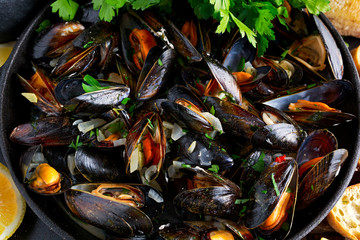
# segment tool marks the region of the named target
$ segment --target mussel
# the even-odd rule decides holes
[[[108,183],[110,184],[93,183],[89,184],[81,184],[72,186],[65,194],[66,203],[72,213],[81,219],[93,225],[104,229],[110,233],[123,237],[133,237],[137,235],[143,235],[150,234],[153,229],[153,225],[151,219],[161,213],[163,209],[164,200],[159,192],[149,186],[136,184]]]

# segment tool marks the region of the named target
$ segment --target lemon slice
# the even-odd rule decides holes
[[[9,171],[4,165],[0,163],[0,224],[0,240],[9,239],[16,230],[20,225],[23,219],[25,212],[26,208],[26,204],[22,196],[16,187],[13,181]]]
[[[351,54],[354,61],[356,67],[358,71],[359,74],[360,72],[360,46],[357,47],[351,50]]]
[[[7,42],[9,43],[4,43],[0,44],[0,68],[3,65],[9,56],[15,44],[15,42]]]

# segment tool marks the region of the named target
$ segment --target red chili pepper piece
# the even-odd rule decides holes
[[[286,156],[284,154],[283,156],[277,157],[275,158],[275,162],[281,163],[281,162],[285,161]]]

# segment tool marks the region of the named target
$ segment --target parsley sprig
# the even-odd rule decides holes
[[[84,91],[88,93],[89,92],[91,92],[106,89],[111,88],[108,86],[104,86],[104,87],[100,85],[100,84],[96,79],[89,75],[85,75],[84,77],[84,81],[88,84],[83,83],[82,86]]]
[[[269,1],[255,0],[188,0],[196,16],[200,19],[214,19],[218,21],[218,25],[216,31],[218,33],[223,33],[237,27],[242,37],[247,37],[249,41],[254,47],[258,46],[258,55],[263,55],[268,46],[268,42],[275,39],[272,21],[277,18],[284,25],[283,17],[287,17],[288,13],[285,7],[283,6],[284,0],[273,0]],[[167,12],[171,9],[172,0],[92,0],[93,8],[99,11],[99,19],[106,21],[111,21],[117,14],[119,9],[125,6],[129,6],[135,10],[144,10],[156,6]],[[73,0],[55,0],[51,6],[53,12],[58,12],[60,17],[67,21],[73,19],[79,6],[77,2]],[[302,8],[306,7],[310,13],[317,15],[322,12],[330,10],[329,0],[288,0],[292,7],[297,8]]]

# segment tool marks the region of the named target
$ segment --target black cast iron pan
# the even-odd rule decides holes
[[[5,65],[2,68],[0,80],[0,89],[1,93],[0,102],[0,145],[3,156],[17,186],[29,205],[39,218],[61,237],[65,239],[97,239],[93,235],[86,231],[72,220],[58,205],[54,197],[46,197],[38,195],[28,190],[23,183],[18,164],[20,155],[24,148],[9,141],[9,135],[14,127],[29,120],[29,104],[20,94],[21,87],[15,73],[22,73],[30,63],[29,51],[28,50],[31,39],[36,34],[35,30],[42,21],[49,17],[54,17],[47,6],[35,16],[20,37],[13,51]],[[336,179],[326,193],[309,208],[306,211],[298,212],[295,217],[293,227],[291,232],[287,239],[301,239],[322,221],[338,200],[350,181],[355,170],[359,156],[359,121],[355,121],[340,128],[331,129],[337,137],[339,142],[339,147],[343,147],[349,150],[349,156]],[[329,28],[336,41],[344,59],[344,78],[349,80],[354,84],[355,91],[351,98],[342,107],[343,111],[352,113],[359,118],[360,91],[359,78],[350,54],[342,38],[324,15],[320,15],[321,18]]]

